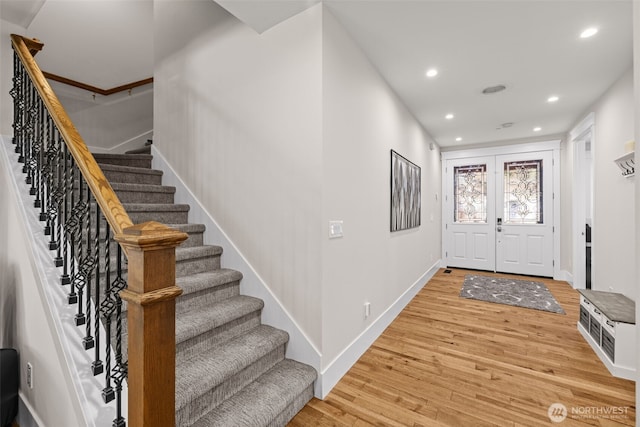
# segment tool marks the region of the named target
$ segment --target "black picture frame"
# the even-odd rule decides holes
[[[391,154],[390,210],[390,231],[394,232],[419,227],[421,224],[421,168],[392,149]]]

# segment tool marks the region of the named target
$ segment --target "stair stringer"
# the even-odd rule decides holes
[[[314,395],[320,399],[322,394],[321,363],[321,353],[315,346],[275,295],[238,248],[222,229],[211,215],[178,175],[155,145],[151,145],[151,152],[153,156],[152,168],[163,171],[163,185],[176,187],[175,198],[175,203],[190,205],[189,217],[191,222],[204,224],[206,228],[204,233],[205,241],[224,247],[224,264],[226,268],[237,270],[243,272],[242,287],[242,293],[263,300],[262,323],[288,332],[290,336],[286,351],[286,357],[312,366],[320,374],[314,385]]]
[[[19,216],[18,221],[22,226],[22,233],[25,237],[24,243],[37,290],[45,312],[44,315],[54,343],[56,354],[47,354],[48,357],[56,357],[67,370],[61,373],[65,379],[65,388],[73,403],[78,426],[97,427],[110,425],[116,417],[115,402],[105,405],[102,400],[101,391],[104,386],[105,373],[94,377],[90,374],[93,351],[85,351],[81,345],[85,330],[84,326],[76,327],[74,321],[77,305],[68,305],[67,300],[68,286],[60,286],[61,269],[54,266],[54,251],[50,251],[48,247],[49,236],[44,235],[44,225],[39,219],[37,209],[33,208],[34,196],[29,195],[29,187],[25,182],[21,164],[17,162],[18,156],[14,151],[9,137],[0,136],[0,174],[3,169],[7,171],[9,185],[7,190],[11,200],[3,200],[3,203],[13,204]],[[127,384],[123,382],[122,405],[123,413],[127,414]],[[39,425],[45,425],[45,420],[37,419],[39,414],[31,414]],[[34,384],[38,384],[38,373],[34,371]],[[101,324],[101,335],[106,337],[106,332]],[[27,360],[20,360],[21,367],[25,366]],[[104,352],[101,348],[101,359],[104,360]],[[20,390],[21,400],[25,398]],[[113,353],[110,357],[115,360]]]

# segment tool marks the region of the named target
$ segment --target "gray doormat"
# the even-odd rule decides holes
[[[566,314],[546,286],[540,282],[520,280],[505,278],[498,278],[479,275],[466,275],[460,295],[460,297],[484,301],[528,308],[552,312],[562,314]]]

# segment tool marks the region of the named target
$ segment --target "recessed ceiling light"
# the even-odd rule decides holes
[[[462,141],[462,137],[457,137],[456,136],[455,141],[459,142]]]
[[[555,96],[550,96],[547,100],[547,102],[552,103],[557,102],[559,99],[559,97],[554,95]]]
[[[428,77],[433,77],[437,76],[438,72],[438,70],[434,68],[427,70],[426,75]]]
[[[580,34],[580,38],[587,38],[591,37],[597,33],[598,32],[598,28],[594,27],[591,27],[586,29]]]
[[[541,131],[542,128],[540,127],[534,127],[533,130],[534,132],[538,132]]]
[[[446,117],[444,118],[449,120],[454,118],[454,115],[451,113],[450,113],[445,116]]]

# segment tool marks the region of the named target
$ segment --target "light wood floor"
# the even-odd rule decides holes
[[[567,313],[563,315],[460,298],[459,294],[464,276],[468,271],[456,269],[446,275],[441,269],[343,378],[323,401],[314,398],[290,423],[291,427],[326,426],[492,426],[570,426],[585,425],[606,426],[635,425],[635,383],[612,377],[577,330],[579,295],[568,283],[544,279],[534,279],[544,282]],[[598,416],[578,419],[571,411],[593,411],[589,406],[601,411],[615,406],[627,411],[626,417],[613,420]],[[563,423],[552,424],[547,414],[549,405],[557,402],[566,406],[570,415]]]

